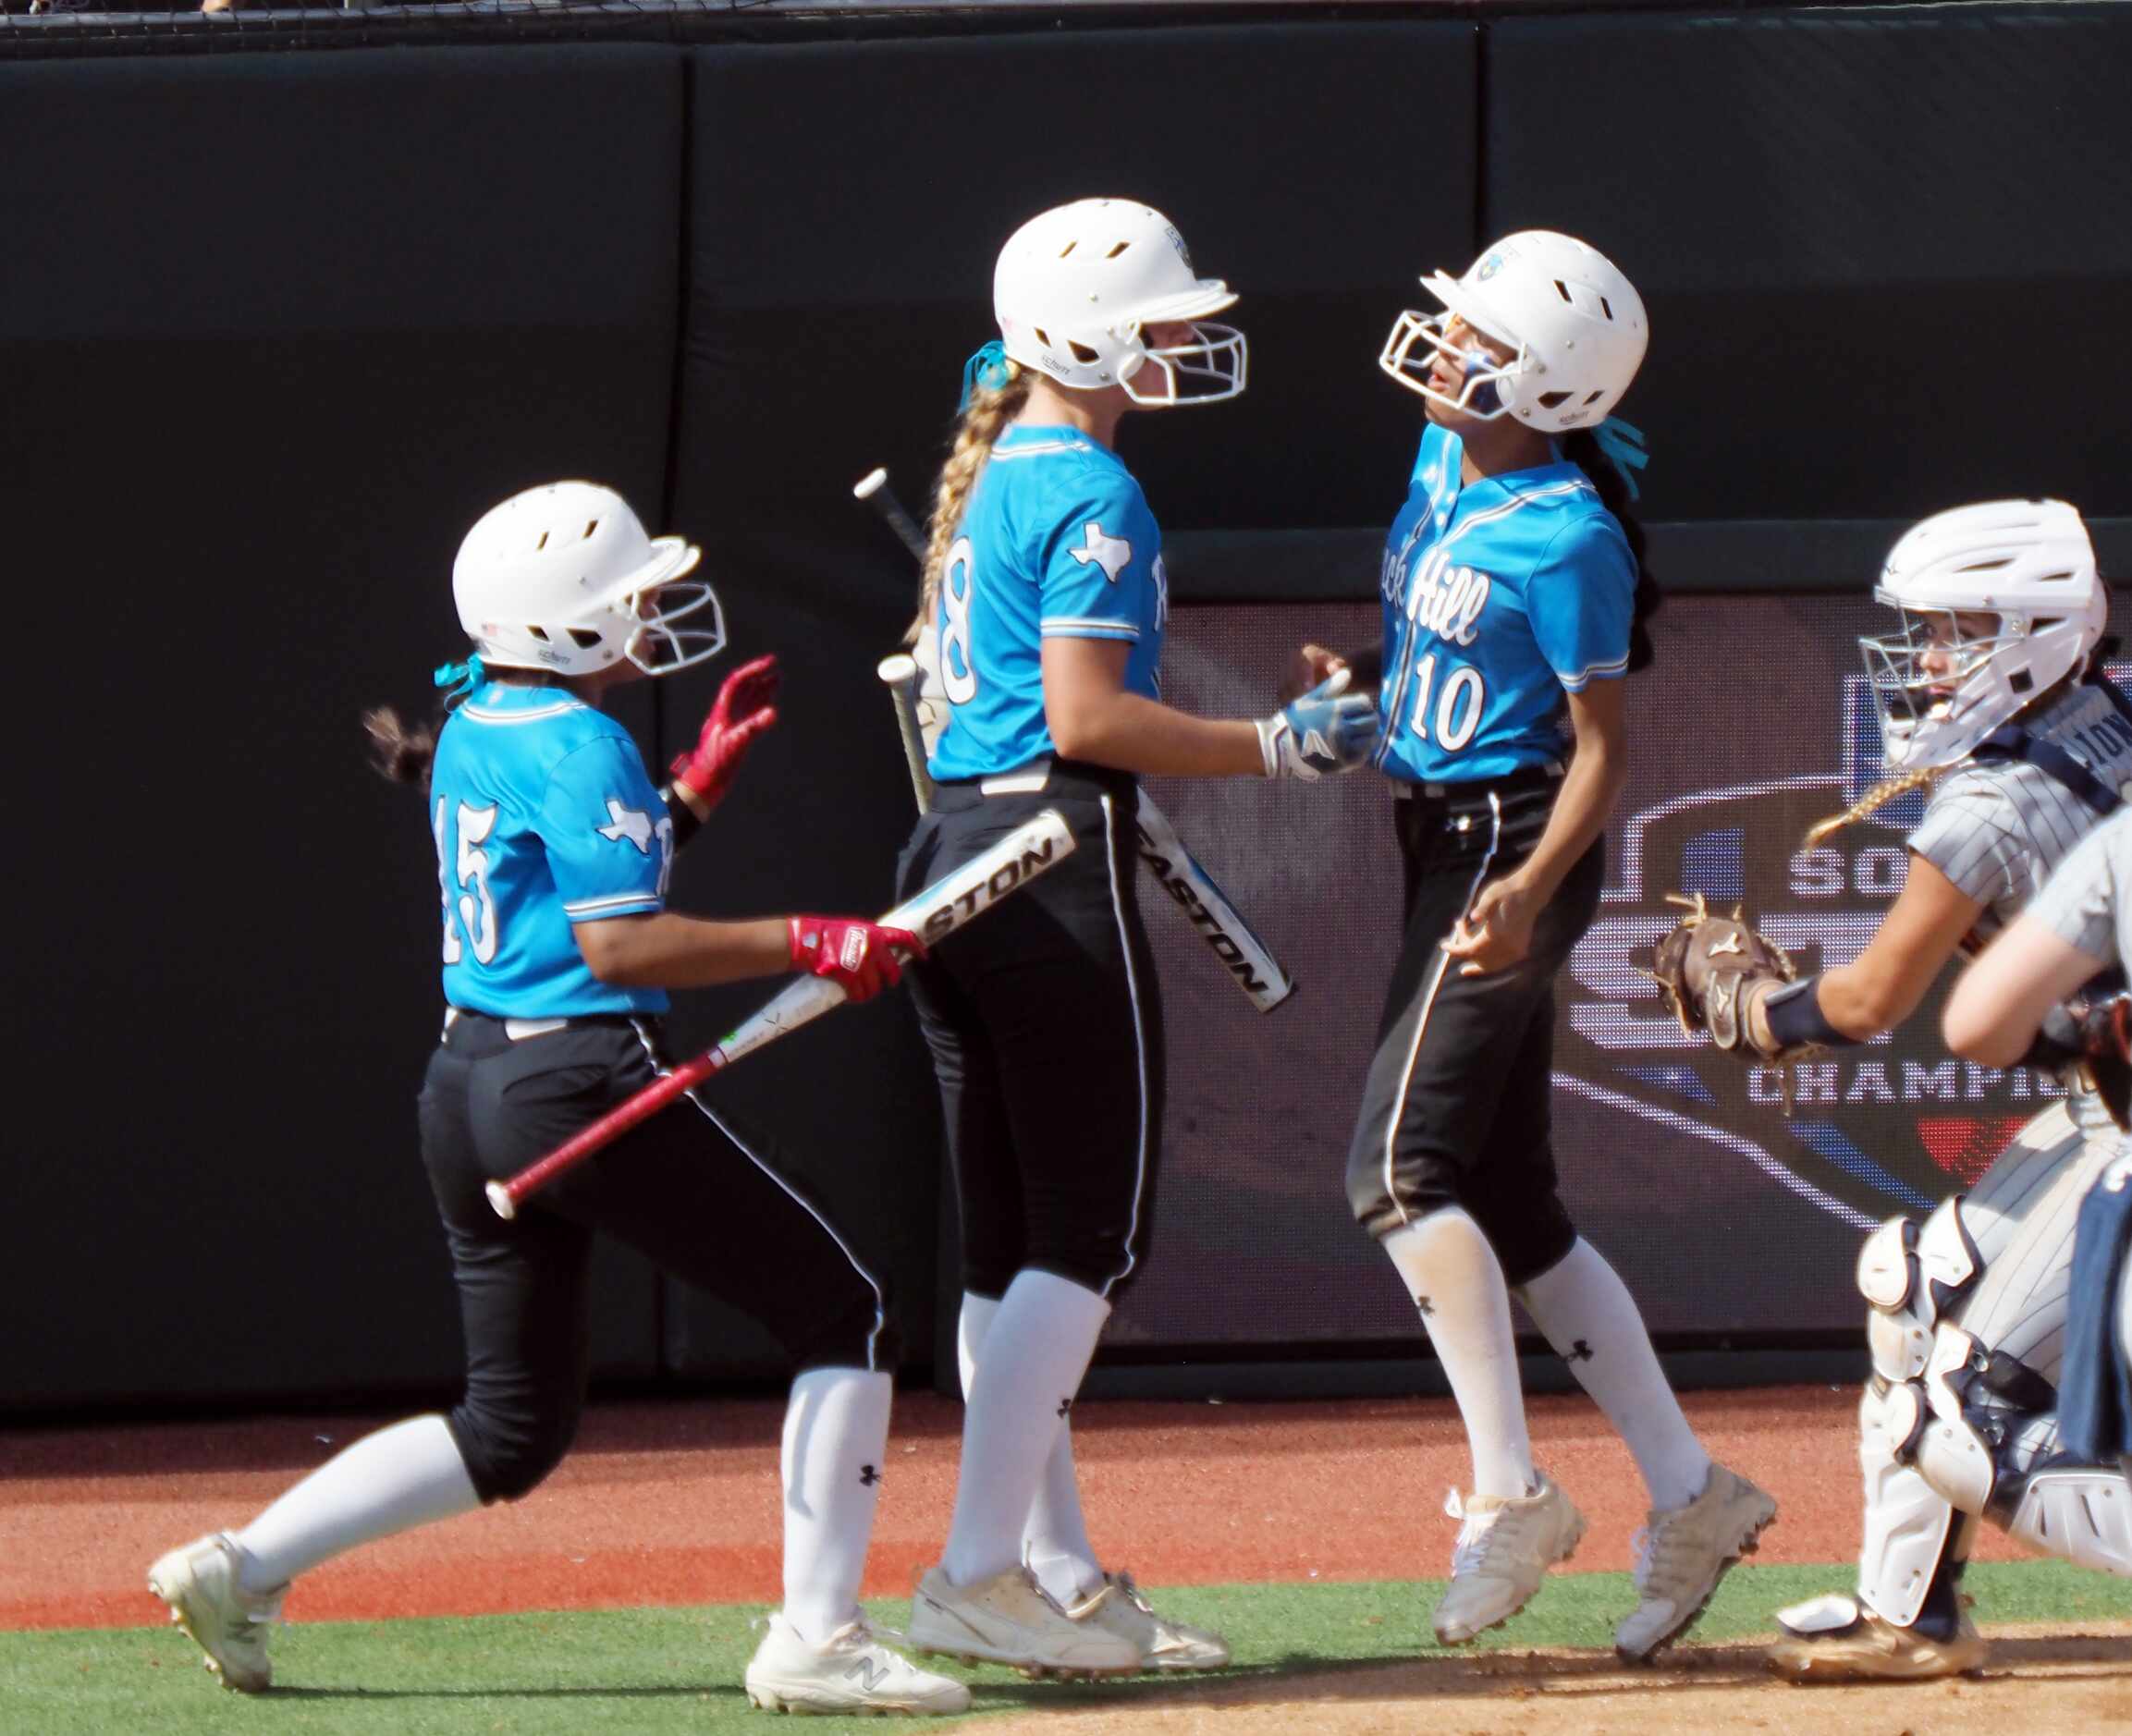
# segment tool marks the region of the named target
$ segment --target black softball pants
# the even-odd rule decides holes
[[[1538,771],[1490,784],[1409,787],[1393,807],[1404,867],[1404,930],[1349,1156],[1346,1184],[1352,1207],[1362,1225],[1379,1239],[1435,1210],[1462,1205],[1486,1233],[1513,1288],[1548,1270],[1569,1253],[1576,1232],[1558,1195],[1550,1119],[1555,978],[1596,915],[1604,873],[1603,838],[1580,859],[1538,916],[1527,957],[1508,970],[1465,978],[1440,947],[1483,885],[1526,860],[1544,829],[1560,780]]]
[[[677,1278],[758,1319],[783,1345],[796,1365],[891,1370],[898,1355],[885,1281],[866,1268],[821,1210],[782,1175],[772,1149],[692,1095],[668,1106],[530,1199],[511,1223],[500,1219],[485,1201],[484,1183],[510,1176],[658,1075],[656,1021],[619,1017],[571,1021],[566,1028],[513,1041],[500,1019],[456,1013],[431,1060],[419,1105],[423,1155],[448,1241],[468,1356],[465,1397],[447,1418],[482,1499],[516,1498],[532,1489],[568,1451],[582,1412],[589,1351],[588,1273],[594,1229],[607,1231]]]
[[[943,784],[899,862],[899,898],[906,898],[980,853],[1046,807],[1057,808],[1073,833],[1075,851],[963,931],[948,936],[906,973],[941,1087],[949,1148],[960,1201],[964,1289],[998,1298],[1024,1266],[1046,1270],[1114,1300],[1146,1254],[1159,1150],[1166,1066],[1158,988],[1134,893],[1136,789],[1131,777],[1099,769],[1051,766],[1043,789],[986,795],[977,784]]]

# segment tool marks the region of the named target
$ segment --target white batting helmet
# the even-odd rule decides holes
[[[1440,271],[1421,280],[1449,311],[1430,316],[1411,309],[1400,314],[1378,361],[1393,379],[1446,408],[1486,422],[1507,413],[1538,431],[1552,433],[1595,424],[1606,417],[1632,382],[1645,355],[1648,333],[1645,306],[1632,284],[1604,255],[1579,239],[1551,231],[1524,231],[1499,239],[1456,281]],[[1514,352],[1501,364],[1482,351],[1454,349],[1441,335],[1451,315]],[[1446,397],[1428,382],[1436,352],[1459,364],[1465,377],[1457,397]]]
[[[1943,511],[1917,524],[1892,549],[1873,597],[1900,613],[1901,635],[1860,639],[1869,685],[1879,706],[1885,762],[1898,771],[1952,764],[2065,678],[2083,672],[2107,625],[2108,599],[2084,521],[2071,504],[2048,499],[1989,501]],[[1962,615],[1991,615],[1997,626],[1982,635],[1964,630]]]
[[[995,312],[1008,356],[1072,389],[1091,390],[1117,385],[1138,405],[1160,407],[1222,401],[1244,389],[1247,360],[1244,336],[1233,327],[1202,324],[1203,317],[1224,311],[1238,300],[1222,280],[1197,277],[1182,236],[1162,214],[1135,201],[1086,198],[1043,213],[1020,226],[997,259],[994,289]],[[1143,341],[1146,324],[1192,322],[1194,341],[1152,350]],[[1146,365],[1156,367],[1162,389],[1149,392]]]
[[[724,644],[723,613],[708,582],[677,582],[696,567],[701,550],[678,536],[651,539],[630,505],[610,488],[580,480],[528,489],[490,509],[467,532],[454,563],[453,586],[460,620],[484,663],[581,676],[626,659],[649,674],[666,674],[713,656]],[[709,613],[689,629],[675,628],[673,621]]]

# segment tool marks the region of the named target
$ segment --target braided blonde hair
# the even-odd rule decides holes
[[[1844,812],[1817,823],[1805,835],[1804,845],[1810,849],[1851,825],[1866,819],[1887,803],[1916,789],[1929,789],[1949,767],[1923,767],[1882,780],[1867,791],[1856,802]]]
[[[916,643],[933,617],[947,558],[971,495],[999,436],[1029,396],[1033,377],[1020,363],[1006,360],[1007,381],[999,386],[974,385],[958,424],[949,456],[939,471],[928,529],[918,613],[904,639],[906,645]]]

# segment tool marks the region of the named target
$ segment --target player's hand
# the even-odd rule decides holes
[[[858,919],[839,917],[794,916],[788,918],[790,958],[794,969],[838,982],[852,1002],[862,1002],[900,981],[901,966],[897,951],[923,958],[925,948],[913,932]]]
[[[775,656],[766,654],[740,667],[727,677],[705,721],[696,744],[675,758],[670,767],[673,777],[695,796],[701,813],[705,814],[723,799],[745,754],[755,740],[778,721],[774,702],[780,679]]]
[[[1315,643],[1308,643],[1300,648],[1292,660],[1289,673],[1280,691],[1280,698],[1284,704],[1296,699],[1350,666],[1343,655]]]
[[[1368,760],[1378,745],[1381,728],[1375,694],[1347,692],[1350,677],[1343,667],[1271,717],[1256,721],[1267,777],[1293,777],[1309,781],[1354,770]]]
[[[1486,884],[1440,947],[1458,962],[1461,976],[1473,976],[1508,969],[1523,960],[1528,953],[1540,902],[1512,874]]]

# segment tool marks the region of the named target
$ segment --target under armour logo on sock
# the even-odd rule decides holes
[[[1434,1311],[1430,1300],[1426,1296],[1415,1296],[1415,1305],[1421,1316],[1427,1317],[1432,1315]]]
[[[1059,1418],[1063,1418],[1067,1417],[1072,1401],[1070,1396],[1060,1399],[1056,1413]]]
[[[1581,1361],[1593,1360],[1594,1353],[1587,1341],[1580,1339],[1574,1341],[1572,1351],[1564,1354],[1563,1361],[1572,1363]]]
[[[875,1465],[869,1463],[862,1466],[859,1479],[863,1486],[872,1486],[881,1481],[881,1475]]]

